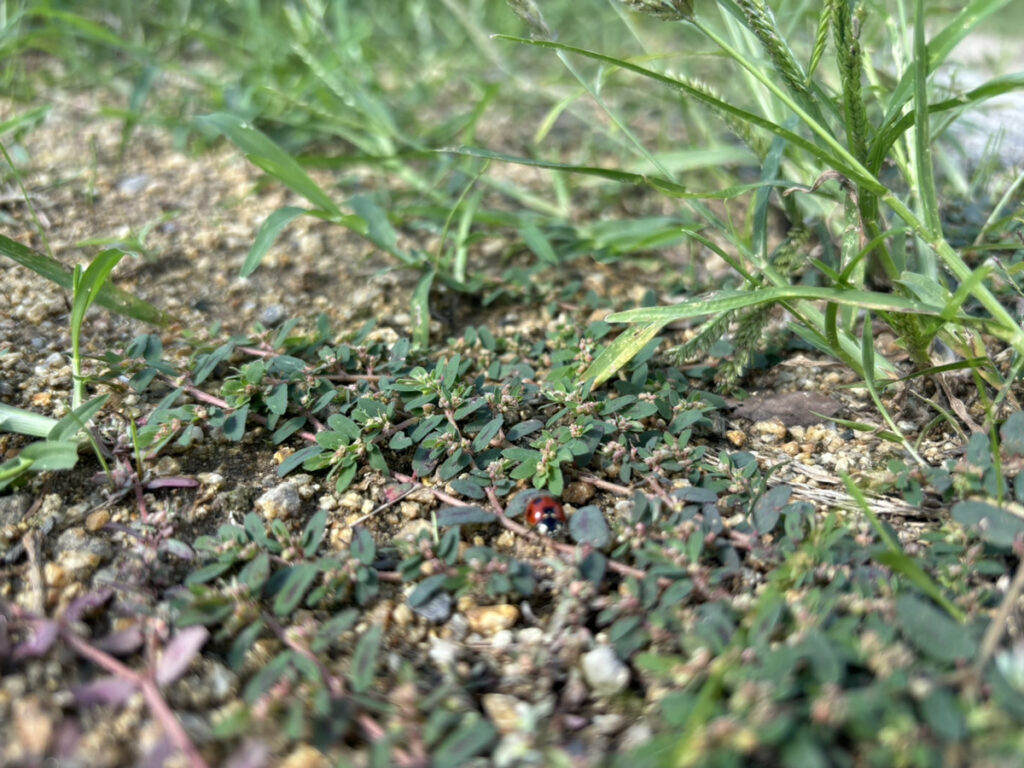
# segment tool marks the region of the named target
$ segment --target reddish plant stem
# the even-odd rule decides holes
[[[186,755],[190,765],[194,768],[207,768],[208,764],[191,741],[183,727],[161,694],[154,680],[146,675],[136,672],[106,653],[91,645],[68,628],[61,626],[59,630],[63,639],[76,653],[116,676],[131,682],[140,688],[150,709],[176,747]]]
[[[345,682],[331,673],[316,656],[313,652],[291,635],[268,613],[264,611],[262,615],[263,620],[279,640],[289,648],[307,659],[315,665],[319,671],[322,679],[334,697],[340,698],[345,695]]]
[[[596,487],[618,495],[630,495],[634,491],[629,487],[611,482],[598,477],[590,473],[580,473],[579,479]]]

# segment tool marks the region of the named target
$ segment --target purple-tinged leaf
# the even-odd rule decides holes
[[[52,646],[59,632],[58,622],[46,619],[39,619],[29,622],[32,629],[31,638],[20,643],[13,649],[12,658],[18,659],[41,656],[46,654]]]
[[[128,700],[137,690],[136,684],[132,681],[112,676],[107,676],[73,688],[73,694],[77,703],[84,705],[118,705]]]
[[[75,599],[69,604],[63,615],[63,619],[69,623],[75,623],[81,620],[83,615],[103,605],[109,600],[113,593],[111,589],[105,589],[94,592],[91,592]]]
[[[116,631],[94,642],[96,648],[116,656],[124,656],[135,652],[142,647],[144,637],[140,626],[133,626],[122,630]]]
[[[170,739],[165,736],[155,742],[142,758],[138,765],[142,768],[163,768],[174,755],[178,753],[178,749]]]
[[[496,521],[496,515],[492,512],[481,507],[473,505],[466,506],[447,506],[440,509],[437,514],[437,525],[446,526],[476,524],[488,524]]]
[[[178,679],[188,668],[193,660],[209,637],[209,632],[204,626],[192,626],[178,632],[167,645],[157,665],[155,678],[158,685],[163,686],[171,683]]]
[[[169,476],[155,479],[146,483],[145,488],[148,490],[155,490],[165,488],[187,488],[198,487],[199,481],[194,478],[182,476]]]
[[[190,561],[194,559],[194,552],[190,546],[184,542],[174,538],[161,541],[158,547],[158,551],[170,554],[182,560]]]
[[[265,768],[269,764],[270,752],[269,748],[264,742],[252,740],[246,740],[229,758],[224,764],[224,768]]]
[[[76,720],[66,716],[59,724],[53,742],[53,756],[56,760],[58,765],[71,765],[79,754],[82,732],[82,725]]]

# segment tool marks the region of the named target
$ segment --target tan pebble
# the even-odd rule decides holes
[[[517,607],[512,605],[495,605],[493,606],[483,606],[467,609],[465,613],[470,630],[485,636],[490,636],[502,630],[511,628],[518,621],[519,611]]]
[[[744,447],[747,441],[747,436],[745,432],[741,430],[730,430],[725,433],[725,436],[734,447],[739,448]]]
[[[501,534],[499,535],[495,542],[496,547],[500,549],[509,549],[515,546],[516,538],[511,531],[506,530]]]
[[[780,440],[785,439],[787,432],[786,427],[780,419],[775,418],[766,421],[762,421],[754,423],[752,430],[763,438],[772,438]]]
[[[405,627],[412,623],[414,616],[412,611],[406,603],[399,603],[394,609],[391,614],[391,618],[394,624],[398,627]]]
[[[384,599],[379,602],[369,611],[365,615],[366,621],[372,624],[380,624],[386,629],[390,620],[391,614],[395,604],[391,599]]]
[[[421,506],[419,503],[411,501],[402,501],[399,506],[399,512],[404,520],[413,520],[419,518],[421,515]]]
[[[42,757],[47,751],[51,741],[54,728],[54,722],[52,716],[43,709],[37,697],[32,696],[15,700],[13,708],[13,718],[19,744],[26,755]]]
[[[285,482],[263,493],[253,504],[266,520],[279,519],[284,520],[296,515],[300,508],[301,502],[297,488],[291,483]]]
[[[288,755],[279,764],[280,768],[328,768],[331,764],[329,759],[320,751],[309,745],[300,745]]]
[[[86,519],[85,524],[85,529],[93,534],[103,528],[109,521],[111,516],[109,510],[97,510],[89,515]]]
[[[800,447],[798,443],[792,441],[779,445],[779,449],[784,453],[792,457],[797,455],[800,451]]]
[[[44,566],[43,572],[46,585],[52,587],[64,587],[69,581],[68,574],[62,566],[53,562],[47,562]]]
[[[280,465],[286,460],[295,452],[294,449],[287,447],[283,447],[275,451],[272,458],[275,464]]]
[[[212,490],[216,490],[222,487],[225,482],[225,478],[220,474],[216,472],[203,472],[196,475],[196,479],[204,486],[208,486]]]
[[[39,392],[32,395],[31,399],[31,403],[33,406],[45,408],[50,406],[53,396],[53,392]]]
[[[362,497],[356,491],[348,491],[340,498],[338,504],[341,509],[348,512],[361,512],[363,501]]]
[[[75,572],[90,572],[96,568],[101,563],[101,558],[94,553],[84,550],[70,550],[61,553],[58,559],[59,563],[68,571]]]
[[[164,477],[178,474],[182,471],[179,462],[175,459],[169,456],[163,456],[157,463],[153,470],[156,475],[160,477]]]
[[[568,483],[563,492],[562,497],[564,501],[577,507],[586,504],[595,494],[595,489],[591,484],[578,481]]]
[[[481,696],[481,703],[485,713],[500,733],[506,734],[514,732],[519,729],[520,721],[519,709],[522,703],[515,697],[510,695],[497,693],[488,693]]]
[[[337,550],[346,549],[351,543],[353,536],[352,528],[345,526],[339,526],[330,528],[329,538],[332,548]]]

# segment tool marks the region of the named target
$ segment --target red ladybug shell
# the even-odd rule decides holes
[[[526,509],[526,519],[529,524],[538,528],[544,533],[549,534],[557,530],[567,519],[561,504],[553,496],[545,494],[531,499],[528,503]]]

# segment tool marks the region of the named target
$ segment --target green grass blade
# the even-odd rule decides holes
[[[73,439],[88,423],[96,413],[100,410],[110,397],[109,393],[91,399],[66,415],[55,424],[46,436],[49,441],[64,441]]]
[[[228,113],[215,113],[195,118],[198,124],[212,129],[225,137],[241,149],[252,162],[318,207],[326,211],[339,221],[355,217],[346,217],[330,197],[306,173],[298,162],[264,134],[242,119]]]
[[[926,75],[930,73],[945,60],[955,47],[979,23],[1008,4],[1011,0],[973,0],[964,6],[948,25],[936,34],[927,46]],[[915,80],[917,79],[914,68],[909,68],[903,75],[890,97],[884,124],[889,124],[898,117],[904,105],[913,96]],[[920,11],[918,11],[918,19],[924,21]]]
[[[418,350],[427,350],[429,346],[429,329],[430,323],[429,296],[433,281],[437,273],[433,267],[425,268],[413,291],[410,303],[410,309],[413,343],[414,348]]]
[[[124,252],[118,249],[107,249],[96,256],[81,274],[81,279],[76,282],[73,275],[73,285],[74,295],[72,309],[70,315],[70,327],[72,339],[76,340],[79,336],[83,320],[88,309],[97,298],[99,292],[114,268],[124,255]]]
[[[865,291],[809,286],[772,286],[746,291],[723,291],[708,297],[700,297],[686,301],[678,305],[635,309],[615,313],[606,318],[610,322],[655,323],[667,323],[678,320],[769,303],[794,300],[819,300],[873,310],[940,316],[944,307],[930,305],[908,297]]]
[[[925,21],[924,0],[917,0],[914,30],[914,78],[915,152],[917,184],[918,193],[923,212],[925,226],[933,237],[941,235],[941,220],[939,214],[933,164],[931,158],[930,120],[928,111],[927,88],[927,80],[929,69],[929,55],[925,41]]]
[[[57,260],[39,253],[4,235],[0,235],[0,254],[5,255],[68,291],[73,288],[73,277],[72,270]],[[105,284],[101,286],[95,298],[95,302],[116,313],[155,325],[165,325],[170,318],[165,313],[146,302],[110,284]]]
[[[624,60],[589,50],[546,40],[536,40],[504,35],[496,35],[496,39],[503,39],[530,45],[571,52],[613,65],[644,76],[683,92],[695,100],[728,114],[740,120],[765,129],[781,137],[795,146],[807,151],[827,166],[839,171],[872,191],[881,194],[887,190],[840,146],[839,152],[830,151],[779,125],[758,115],[742,109],[691,86],[686,83]],[[716,37],[715,41],[722,45],[727,45]]]
[[[542,160],[471,147],[452,147],[437,150],[441,152],[512,163],[522,165],[597,177],[620,183],[649,186],[664,194],[681,199],[733,199],[749,192],[767,188],[778,188],[785,189],[793,186],[792,182],[784,179],[774,179],[746,184],[742,184],[715,191],[690,191],[683,185],[661,176],[624,171],[612,168],[579,165]]]
[[[995,97],[1024,88],[1024,73],[1015,73],[991,79],[964,94],[928,105],[928,114],[932,115],[955,109],[963,110]],[[916,111],[901,115],[897,114],[892,121],[887,121],[879,130],[871,144],[868,159],[868,168],[875,173],[881,167],[893,144],[899,137],[915,123]]]
[[[580,379],[586,381],[590,379],[594,380],[593,388],[597,388],[606,381],[651,341],[668,321],[661,322],[657,321],[636,325],[624,331],[594,359]]]
[[[307,209],[291,206],[287,206],[273,212],[261,225],[239,274],[243,277],[247,277],[254,272],[271,246],[275,242],[281,231],[297,217],[309,213]]]
[[[951,617],[960,622],[965,620],[965,614],[947,598],[937,584],[928,575],[919,564],[905,553],[870,507],[863,493],[847,473],[839,472],[847,491],[868,518],[872,526],[888,551],[876,555],[875,559],[905,577],[947,611]]]
[[[0,431],[11,432],[36,437],[46,437],[58,422],[53,418],[5,404],[0,402]]]

